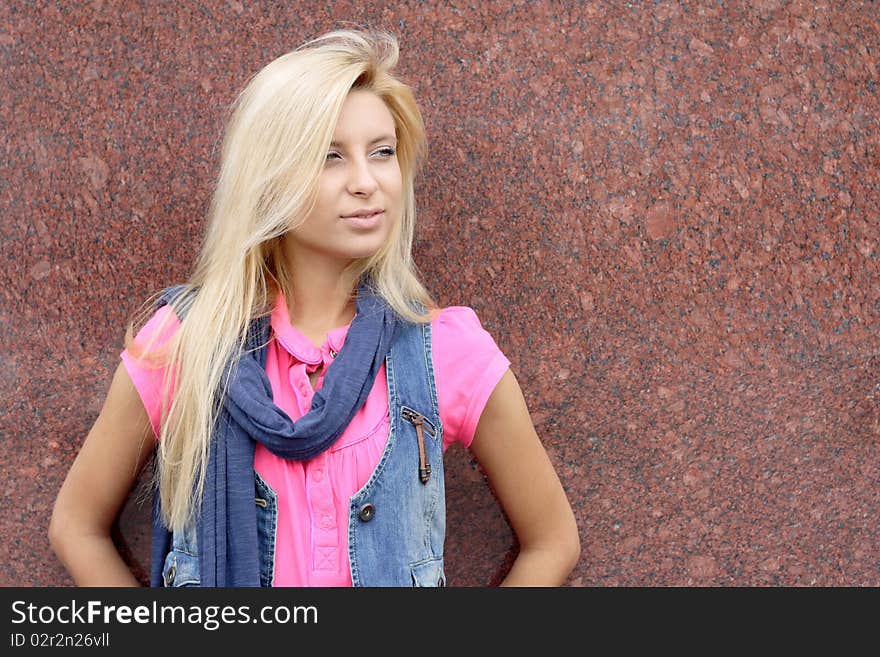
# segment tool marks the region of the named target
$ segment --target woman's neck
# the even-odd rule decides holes
[[[338,267],[328,266],[327,261],[310,263],[299,257],[293,269],[285,296],[290,323],[317,345],[322,344],[328,331],[347,324],[355,317],[355,303],[354,294],[356,281],[352,273],[345,270],[344,263],[340,263]]]

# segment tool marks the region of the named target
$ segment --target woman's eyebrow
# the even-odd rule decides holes
[[[396,141],[396,136],[384,134],[371,140],[367,145],[372,145],[380,142],[387,141]],[[333,147],[339,147],[344,145],[344,143],[336,141],[332,141],[330,145]]]

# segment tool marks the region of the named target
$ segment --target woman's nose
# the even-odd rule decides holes
[[[370,196],[378,189],[378,183],[374,174],[371,170],[369,163],[365,160],[356,160],[351,163],[351,167],[349,175],[348,189],[351,194],[361,196]]]

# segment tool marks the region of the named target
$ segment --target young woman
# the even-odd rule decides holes
[[[445,524],[443,450],[456,441],[470,450],[488,477],[521,546],[504,585],[559,585],[580,556],[576,524],[564,491],[533,427],[522,394],[507,360],[469,307],[438,308],[418,279],[411,257],[415,211],[413,181],[424,147],[423,121],[409,88],[391,75],[399,52],[393,36],[347,31],[327,34],[272,62],[254,76],[237,100],[227,128],[206,237],[190,282],[164,291],[148,309],[153,314],[133,339],[131,329],[103,408],[59,492],[50,527],[51,545],[78,585],[138,585],[111,542],[110,528],[142,469],[155,451],[155,479],[152,584],[171,586],[435,586],[447,583],[442,561]]]

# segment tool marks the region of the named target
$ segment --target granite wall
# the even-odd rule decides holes
[[[224,110],[252,72],[305,39],[337,26],[368,26],[395,31],[402,46],[400,72],[415,88],[429,129],[430,157],[418,187],[421,211],[415,253],[428,285],[444,305],[471,305],[512,362],[539,431],[576,511],[584,552],[568,583],[573,586],[660,585],[880,585],[880,383],[879,195],[880,13],[874,2],[657,2],[296,2],[16,2],[0,4],[0,232],[2,241],[0,422],[2,505],[0,516],[1,585],[71,585],[48,545],[47,527],[55,494],[101,405],[120,351],[126,321],[149,292],[187,276],[202,230]],[[450,584],[483,585],[498,582],[516,549],[512,533],[476,466],[462,449],[447,453],[449,520],[447,551]],[[120,535],[134,567],[143,573],[148,547],[147,510],[131,503],[122,514]]]

